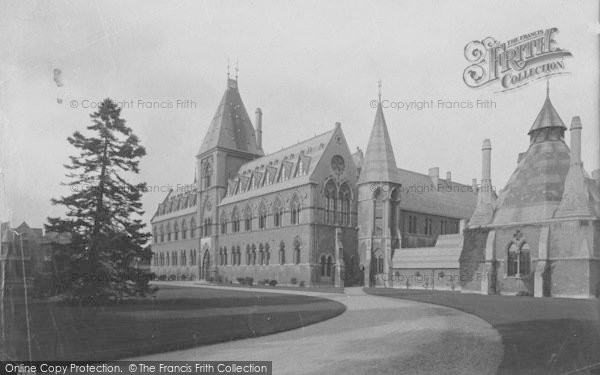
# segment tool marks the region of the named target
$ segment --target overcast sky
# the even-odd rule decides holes
[[[269,153],[332,128],[339,121],[351,147],[365,149],[375,114],[370,102],[377,98],[377,80],[383,80],[383,98],[392,101],[461,101],[494,100],[496,109],[461,109],[385,110],[398,167],[426,173],[430,167],[439,166],[442,175],[452,170],[454,180],[466,183],[481,175],[481,142],[490,137],[493,148],[492,183],[502,189],[516,165],[517,154],[528,149],[527,132],[545,100],[545,82],[541,80],[511,92],[499,93],[497,84],[473,90],[463,83],[462,74],[468,64],[463,54],[465,44],[491,36],[502,42],[539,29],[559,27],[558,45],[574,53],[565,63],[570,74],[551,79],[551,99],[567,126],[574,115],[580,115],[584,126],[583,162],[589,173],[599,165],[599,42],[591,24],[598,22],[598,1],[368,1],[203,1],[3,1],[0,5],[0,125],[1,137],[0,163],[6,178],[7,200],[15,226],[24,220],[38,227],[50,216],[60,215],[63,209],[50,205],[50,198],[70,193],[58,183],[65,181],[63,165],[75,151],[65,138],[88,125],[91,109],[81,107],[105,97],[134,103],[132,108],[123,108],[122,116],[140,137],[148,152],[142,163],[139,179],[157,187],[193,183],[195,156],[225,88],[227,60],[239,62],[239,88],[250,116],[258,106],[263,109],[264,150]],[[138,108],[138,100],[171,103],[190,100],[196,108]],[[147,193],[143,200],[148,221],[165,192]],[[58,88],[53,78],[53,69],[61,69],[63,86]]]

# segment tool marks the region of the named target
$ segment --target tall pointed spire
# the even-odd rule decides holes
[[[398,179],[398,171],[383,111],[381,99],[381,81],[379,81],[379,98],[377,106],[376,114],[369,141],[365,154],[359,179],[359,183],[374,182],[396,182]]]
[[[564,136],[564,132],[567,128],[554,107],[550,99],[549,93],[550,91],[549,84],[549,80],[547,80],[546,89],[546,96],[545,101],[541,109],[528,133],[531,138],[531,142],[536,141],[545,140],[547,137],[540,137],[539,135],[543,130],[544,132],[549,128],[556,128],[561,137]]]
[[[231,79],[228,72],[228,78],[227,87],[203,141],[198,154],[202,154],[215,148],[225,149],[239,151],[259,156],[265,155],[262,148],[258,146],[255,131],[242,100],[238,89],[237,80],[237,65],[236,68],[236,79]]]

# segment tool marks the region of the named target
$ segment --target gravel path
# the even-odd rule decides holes
[[[417,302],[367,295],[359,288],[346,288],[345,294],[274,290],[275,293],[309,295],[332,299],[347,305],[347,311],[335,318],[291,331],[255,338],[136,358],[136,360],[210,360],[219,361],[264,360],[273,361],[273,374],[312,374],[316,373],[339,374],[435,374],[495,374],[503,356],[502,342],[498,333],[484,320],[453,309]],[[181,286],[208,287],[189,283],[176,283]]]

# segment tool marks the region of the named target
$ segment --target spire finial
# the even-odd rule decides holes
[[[547,79],[546,90],[547,98],[549,98],[550,85],[549,84],[550,81],[548,77]]]
[[[382,81],[380,78],[378,81],[378,102],[381,103],[381,97]]]
[[[227,78],[229,81],[230,75],[230,61],[228,57],[227,62]]]
[[[237,82],[238,78],[238,73],[239,69],[238,65],[238,61],[236,58],[235,71],[235,79]]]

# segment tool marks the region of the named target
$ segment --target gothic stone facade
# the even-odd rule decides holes
[[[578,116],[573,118],[570,134],[571,148],[563,141],[566,127],[548,97],[529,132],[530,142],[529,149],[518,157],[518,166],[505,187],[496,198],[489,189],[481,189],[476,210],[465,233],[464,247],[461,256],[462,291],[487,294],[524,294],[539,297],[546,296],[588,298],[600,295],[600,180],[591,178],[584,170],[581,158],[581,138],[582,126]],[[483,184],[491,187],[490,170],[491,146],[488,139],[483,144]]]
[[[439,170],[433,167],[428,175],[397,169],[380,102],[364,159],[361,150],[351,155],[340,124],[336,123],[332,130],[268,155],[262,150],[262,110],[256,109],[254,128],[241,99],[236,80],[228,79],[226,90],[197,155],[197,174],[191,187],[170,192],[159,206],[151,222],[154,235],[152,269],[159,279],[200,280],[236,283],[250,277],[254,281],[275,280],[280,284],[302,284],[308,286],[333,285],[338,286],[358,284],[381,285],[375,276],[391,272],[391,261],[394,251],[401,248],[435,244],[438,234],[458,233],[458,222],[471,216],[475,206],[475,196],[470,186],[439,178]]]

